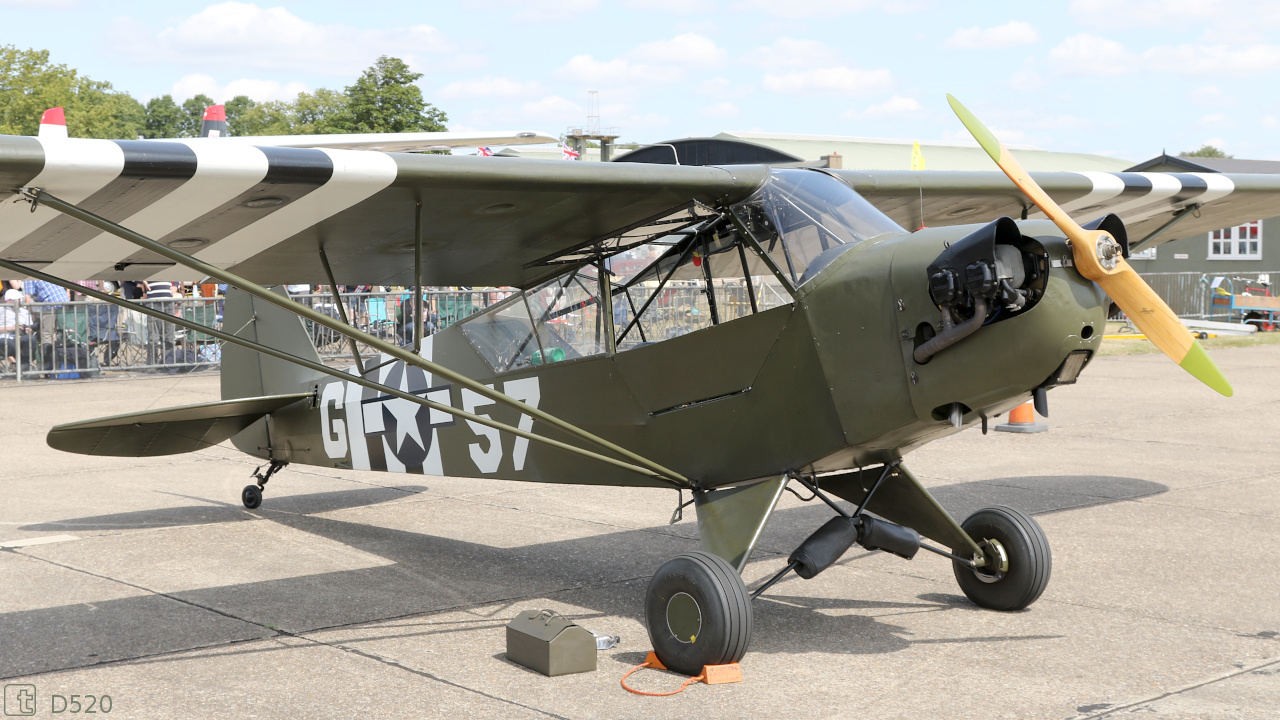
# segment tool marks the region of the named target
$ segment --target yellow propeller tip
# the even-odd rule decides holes
[[[1198,341],[1193,341],[1185,356],[1179,364],[1192,375],[1211,388],[1224,396],[1229,397],[1233,395],[1233,388],[1220,370]]]
[[[998,140],[980,120],[952,95],[947,94],[948,102],[954,112],[980,145],[997,164],[1001,162],[1003,154],[1002,147]]]

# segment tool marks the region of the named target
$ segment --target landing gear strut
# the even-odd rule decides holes
[[[260,465],[251,476],[258,482],[246,486],[242,491],[242,502],[247,509],[256,509],[262,504],[264,486],[273,475],[288,464],[286,461],[272,460],[264,475]]]

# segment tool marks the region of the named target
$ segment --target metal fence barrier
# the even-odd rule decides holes
[[[1259,277],[1274,277],[1280,279],[1280,271],[1261,272],[1217,273],[1183,272],[1155,273],[1140,273],[1142,277],[1170,307],[1179,317],[1201,319],[1207,319],[1211,313],[1211,297],[1210,283],[1214,277],[1221,276],[1257,281]],[[1223,313],[1219,310],[1217,320],[1224,320]]]
[[[187,330],[130,310],[95,301],[52,303],[28,303],[17,301],[0,305],[0,378],[21,382],[34,379],[66,380],[137,373],[180,373],[213,370],[220,368],[221,344],[208,334]],[[375,336],[405,344],[412,343],[414,328],[409,291],[345,294],[342,300],[351,324]],[[432,289],[424,291],[425,331],[430,335],[510,296],[515,291],[490,289],[466,290]],[[1210,282],[1215,273],[1142,273],[1143,277],[1179,316],[1204,319],[1210,315]],[[223,297],[133,300],[217,329],[222,329]],[[693,322],[669,309],[677,306],[688,315],[704,315],[688,310],[706,304],[700,289],[682,302],[657,303],[643,320],[646,332],[664,337],[678,331],[666,326]],[[321,357],[332,362],[350,361],[350,342],[337,333],[309,322],[306,327]],[[742,313],[748,302],[738,288],[725,288],[717,293],[725,321]],[[341,317],[331,294],[294,295],[294,300],[335,318]],[[1280,271],[1231,274],[1227,276],[1255,281],[1261,276],[1280,277]],[[764,287],[757,288],[763,308],[773,305]],[[667,292],[674,298],[682,288],[669,288]],[[368,348],[360,347],[362,354],[373,354]]]
[[[219,369],[222,347],[211,335],[188,330],[130,310],[97,301],[34,303],[16,301],[0,304],[0,378],[21,382],[36,379],[68,380],[138,373],[182,373]],[[342,296],[349,320],[358,328],[379,337],[407,344],[413,341],[414,326],[410,292],[381,293],[355,293]],[[423,291],[427,334],[434,333],[512,294],[511,290],[432,290]],[[223,327],[223,297],[132,300],[216,329],[239,330]],[[349,341],[328,329],[307,322],[307,329],[322,358],[331,361],[350,360]],[[295,300],[336,318],[340,316],[331,294],[293,296]]]

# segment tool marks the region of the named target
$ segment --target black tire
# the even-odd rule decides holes
[[[242,502],[247,509],[256,509],[261,505],[263,497],[261,488],[256,485],[247,485],[242,491]]]
[[[1009,507],[1000,506],[978,510],[965,520],[961,527],[981,546],[988,541],[994,541],[1002,547],[1007,558],[1007,570],[1002,573],[982,568],[975,569],[953,561],[954,574],[961,589],[974,603],[984,608],[1002,611],[1014,611],[1024,609],[1039,598],[1048,584],[1051,572],[1051,555],[1047,537],[1039,525],[1031,516]],[[958,555],[966,554],[959,550],[953,550]]]
[[[704,666],[739,662],[746,651],[752,634],[753,616],[750,596],[737,571],[719,556],[693,550],[665,562],[651,580],[646,593],[646,624],[654,652],[667,668],[691,676],[701,673]],[[696,622],[689,622],[691,608],[696,610]]]

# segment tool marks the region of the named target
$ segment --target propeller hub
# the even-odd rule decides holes
[[[1122,255],[1122,250],[1120,244],[1109,234],[1104,233],[1099,236],[1095,244],[1096,250],[1096,255],[1100,265],[1105,269],[1109,271],[1115,269]]]

